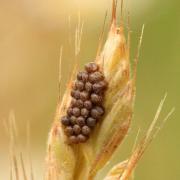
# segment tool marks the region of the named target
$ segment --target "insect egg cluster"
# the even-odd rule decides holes
[[[90,135],[93,129],[96,125],[104,113],[103,101],[104,97],[104,93],[107,87],[107,84],[102,73],[99,69],[99,66],[95,63],[92,62],[85,65],[85,70],[77,73],[77,78],[73,84],[71,92],[71,101],[66,113],[66,115],[61,118],[61,122],[64,127],[65,133],[68,137],[69,142],[73,144],[82,143],[86,142]]]

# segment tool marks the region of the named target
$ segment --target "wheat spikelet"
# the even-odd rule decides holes
[[[100,67],[106,79],[109,83],[107,93],[106,91],[104,104],[106,111],[106,113],[101,122],[95,129],[89,140],[85,143],[80,145],[70,145],[66,144],[66,138],[67,138],[59,121],[60,118],[64,113],[70,101],[69,88],[68,88],[64,95],[61,103],[58,107],[54,123],[49,136],[48,149],[48,169],[50,169],[49,173],[56,171],[58,176],[64,179],[85,179],[87,178],[92,179],[96,175],[97,171],[103,167],[112,155],[114,151],[124,138],[129,128],[133,110],[133,104],[135,93],[135,87],[133,81],[130,76],[130,65],[128,57],[129,51],[128,53],[129,48],[127,46],[123,30],[123,25],[117,28],[116,21],[116,5],[113,0],[113,13],[112,22],[108,36],[102,51],[96,58],[96,62]],[[79,48],[79,44],[76,52],[77,55]],[[71,84],[72,79],[71,79],[69,84]],[[76,32],[80,31],[78,28]]]
[[[77,71],[77,61],[76,63],[65,93],[61,101],[58,105],[56,115],[49,135],[47,157],[47,172],[46,179],[49,180],[55,179],[74,180],[94,179],[98,171],[105,166],[110,159],[113,153],[125,138],[130,126],[133,113],[133,109],[136,89],[135,85],[136,79],[136,74],[137,62],[139,54],[139,50],[141,45],[144,26],[143,26],[138,47],[137,54],[135,58],[135,64],[132,72],[131,72],[129,56],[130,44],[130,40],[129,36],[127,43],[124,33],[123,19],[121,14],[121,22],[119,28],[116,23],[116,2],[113,1],[112,19],[110,29],[104,46],[101,48],[102,43],[100,40],[100,43],[95,61],[99,66],[104,75],[106,80],[108,83],[108,88],[105,94],[105,102],[104,100],[105,114],[102,120],[96,127],[87,142],[82,144],[74,144],[69,145],[67,142],[67,137],[60,122],[60,118],[65,115],[65,114],[70,102],[70,92],[72,81]],[[126,161],[114,167],[108,174],[105,179],[107,180],[112,179],[122,179],[120,180],[130,179],[135,166],[146,148],[151,136],[148,135],[152,130],[154,126],[151,127],[142,143],[134,150],[132,156]],[[80,48],[80,44],[83,24],[79,23],[76,32],[76,39],[75,43],[76,47],[75,54],[77,59]],[[123,8],[123,0],[120,8],[122,13]]]
[[[76,75],[78,68],[77,62],[80,48],[83,24],[80,20],[80,15],[77,27],[75,31],[75,65],[66,90],[63,97],[61,97],[61,74],[62,56],[63,48],[61,47],[60,56],[59,91],[59,96],[57,110],[53,124],[49,134],[46,162],[47,167],[44,180],[93,180],[96,176],[100,169],[102,169],[110,159],[116,149],[122,142],[126,136],[130,126],[133,113],[136,88],[136,71],[137,65],[144,27],[143,25],[133,69],[131,72],[129,56],[130,52],[130,30],[128,26],[128,36],[127,41],[124,33],[123,10],[123,0],[121,4],[121,16],[120,27],[116,23],[116,10],[117,2],[114,0],[113,2],[111,26],[106,40],[104,46],[102,46],[102,40],[103,32],[102,32],[96,56],[94,61],[99,67],[105,78],[108,83],[108,88],[105,93],[104,101],[103,105],[105,109],[105,114],[101,120],[94,129],[87,142],[80,144],[68,144],[67,141],[68,137],[65,133],[64,128],[60,122],[60,118],[65,115],[71,99],[70,93],[72,82]],[[135,147],[130,155],[126,160],[115,165],[107,174],[104,180],[133,180],[133,172],[139,161],[150,143],[156,135],[161,127],[175,109],[172,109],[168,115],[164,119],[162,124],[159,129],[155,128],[160,113],[166,97],[165,95],[159,106],[155,117],[145,135]],[[27,130],[28,138],[27,138],[29,162],[30,169],[27,169],[23,154],[17,151],[18,132],[16,126],[14,114],[10,112],[9,124],[5,124],[10,140],[10,180],[16,179],[17,180],[22,179],[26,180],[31,179],[31,180],[35,179],[31,160],[29,126]]]

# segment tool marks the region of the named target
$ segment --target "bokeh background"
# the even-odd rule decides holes
[[[79,57],[80,67],[86,62],[91,61],[95,56],[97,48],[99,35],[101,31],[106,10],[108,10],[108,16],[106,26],[106,33],[109,25],[111,6],[111,0],[30,0],[0,0],[0,170],[0,179],[9,179],[9,141],[6,134],[4,126],[4,122],[8,120],[9,112],[13,110],[15,115],[19,133],[19,144],[24,157],[26,157],[26,139],[27,123],[30,123],[31,135],[31,156],[35,177],[38,180],[43,179],[44,161],[48,132],[51,126],[55,112],[58,95],[58,73],[60,46],[63,45],[63,76],[62,91],[64,91],[66,83],[72,68],[74,60],[74,33],[78,18],[79,12],[84,23],[81,50]],[[180,179],[180,113],[180,51],[180,5],[179,0],[150,0],[146,1],[142,0],[129,0],[125,2],[125,16],[130,10],[131,18],[132,39],[131,42],[131,58],[133,59],[142,24],[145,24],[145,30],[138,69],[137,93],[133,123],[125,143],[118,150],[112,161],[104,170],[98,178],[100,180],[105,171],[109,169],[111,165],[116,163],[126,158],[130,154],[138,129],[141,129],[140,135],[144,135],[146,129],[152,120],[160,100],[167,91],[168,95],[162,114],[161,119],[165,116],[172,107],[176,107],[176,111],[165,125],[146,152],[139,164],[135,174],[135,179],[140,180],[176,180]],[[29,167],[28,158],[25,158],[25,164]],[[120,15],[120,6],[118,9]]]

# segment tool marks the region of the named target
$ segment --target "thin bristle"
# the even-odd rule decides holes
[[[32,163],[31,156],[29,156],[29,160],[30,168],[30,176],[31,180],[34,180],[34,176],[33,167]]]
[[[74,66],[70,75],[67,85],[67,90],[64,95],[61,101],[58,101],[57,114],[58,112],[58,114],[62,112],[63,111],[58,111],[61,110],[66,109],[68,102],[69,104],[68,97],[69,99],[69,94],[72,84],[72,82],[77,72],[78,64],[78,55],[80,51],[81,43],[81,39],[83,31],[83,24],[85,23],[81,22],[80,14],[79,12],[78,19],[78,24],[75,30],[75,59]],[[61,57],[60,60],[61,61],[62,61]],[[59,74],[61,73],[60,71]],[[62,64],[61,65],[62,67]],[[61,77],[62,79],[62,76]]]
[[[102,28],[99,38],[99,43],[98,44],[96,56],[96,60],[97,60],[99,56],[102,49],[103,41],[104,34],[105,30],[105,26],[107,17],[107,12],[108,14],[107,9],[104,17],[104,19]]]
[[[68,18],[68,25],[69,29],[67,30],[69,30],[68,34],[69,44],[70,48],[72,48],[72,38],[71,25],[71,15],[69,15]]]
[[[139,128],[136,136],[135,139],[132,150],[133,153],[136,147],[137,147],[138,139],[140,132],[140,128]]]
[[[10,123],[11,122],[9,117],[8,121],[4,120],[3,123],[5,130],[6,134],[7,132],[7,136],[9,139],[9,166],[10,164],[9,174],[10,180],[13,180],[13,163],[12,154],[14,147],[13,149],[12,137],[11,139],[12,134],[11,136],[12,133]]]
[[[156,131],[152,137],[152,139],[154,139],[158,133],[163,127],[166,122],[169,118],[174,112],[175,110],[174,106],[169,113],[167,115],[162,122],[160,126]]]
[[[126,22],[128,22],[127,26],[128,34],[127,41],[127,45],[128,51],[127,58],[130,59],[130,47],[131,43],[130,45],[131,39],[131,32],[130,19],[130,12],[128,12],[128,21]]]
[[[123,26],[124,18],[123,12],[124,6],[124,0],[121,0],[121,9],[120,22],[120,26]]]
[[[112,2],[112,20],[111,20],[113,24],[116,24],[116,12],[117,6],[117,2],[118,1],[114,0]]]
[[[19,170],[16,157],[16,156],[15,152],[12,156],[13,156],[13,167],[15,174],[16,180],[19,180]]]
[[[47,154],[48,152],[47,159],[48,157],[47,162],[50,163],[51,163],[51,157],[52,159],[51,152],[51,145],[48,146]],[[50,171],[50,167],[49,167],[47,172],[45,172],[45,179],[50,180],[51,172]]]
[[[134,61],[133,74],[133,80],[134,86],[136,84],[137,72],[137,66],[139,58],[140,51],[142,43],[142,40],[144,32],[144,26],[145,28],[144,23],[141,30],[141,32],[138,44],[137,50]],[[133,89],[134,93],[133,91],[134,94],[136,90],[134,89]]]
[[[15,116],[13,111],[12,110],[9,114],[8,124],[7,122],[6,125],[9,138],[9,150],[10,160],[11,168],[10,172],[10,176],[13,180],[13,173],[15,176],[16,180],[19,180],[19,172],[17,160],[16,156],[16,152],[18,136],[18,130],[16,125]]]
[[[151,136],[152,138],[152,133],[156,124],[162,110],[162,108],[167,96],[167,95],[166,93],[163,99],[162,99],[157,109],[157,111],[155,115],[154,119],[151,124],[146,134],[145,140],[146,138],[145,142],[146,141],[147,143],[150,138]]]
[[[10,174],[10,180],[13,180],[13,170],[12,159],[10,153],[9,154],[10,157],[9,158],[10,170],[9,174],[10,172],[9,176]]]
[[[138,162],[153,139],[157,134],[159,130],[160,129],[156,129],[155,127],[159,117],[164,103],[166,98],[166,94],[163,99],[161,101],[159,105],[156,113],[154,119],[149,127],[147,132],[146,135],[142,139],[133,152],[128,162],[127,166],[124,171],[120,179],[121,180],[128,180],[131,175]],[[162,126],[167,120],[174,111],[174,109],[172,109],[164,119],[161,125],[162,128]]]
[[[20,153],[20,162],[22,170],[22,172],[24,180],[27,180],[27,176],[26,172],[23,158],[22,153]]]
[[[28,120],[26,128],[27,129],[26,132],[27,132],[26,136],[26,140],[27,146],[26,144],[27,148],[28,160],[29,166],[30,170],[29,168],[30,174],[30,179],[33,180],[34,180],[34,176],[32,163],[31,154],[31,136],[30,131],[31,133],[30,128],[30,124]]]
[[[11,111],[9,115],[9,125],[8,123],[9,128],[9,132],[10,142],[13,147],[16,142],[17,144],[18,137],[17,139],[18,134],[18,130],[16,125],[15,116],[13,111]]]
[[[80,53],[81,39],[83,31],[83,27],[84,23],[82,22],[81,21],[81,17],[79,12],[78,17],[78,22],[75,32],[75,54],[76,60],[79,53]],[[76,61],[75,63],[77,63]]]
[[[58,83],[59,87],[58,85],[59,89],[58,95],[59,93],[58,98],[59,102],[61,99],[61,92],[62,78],[62,56],[63,50],[63,46],[61,46],[60,51],[59,65],[59,82]]]

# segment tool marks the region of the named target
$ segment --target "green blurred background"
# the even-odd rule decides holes
[[[109,25],[111,0],[63,0],[0,0],[0,105],[0,179],[9,179],[8,140],[4,126],[4,121],[8,121],[9,111],[14,110],[19,131],[20,148],[23,152],[23,156],[26,156],[26,126],[29,121],[31,129],[31,149],[32,161],[35,175],[35,179],[42,179],[44,167],[44,160],[48,131],[51,126],[55,112],[58,94],[58,67],[60,50],[60,46],[64,45],[63,58],[63,91],[73,65],[74,57],[74,33],[78,18],[78,13],[80,12],[82,21],[84,21],[84,25],[80,58],[80,68],[86,62],[91,61],[95,56],[98,43],[98,39],[102,26],[106,10],[108,10],[108,18],[106,26],[106,33]],[[134,57],[136,47],[142,24],[145,24],[145,30],[138,69],[137,93],[133,123],[125,143],[120,148],[113,159],[112,163],[107,166],[104,172],[112,165],[129,156],[139,127],[143,136],[146,129],[152,120],[160,100],[167,91],[168,95],[162,114],[161,119],[165,116],[172,107],[176,106],[176,111],[165,125],[146,152],[139,164],[135,174],[136,180],[176,180],[180,179],[180,115],[179,111],[180,105],[180,24],[180,4],[179,0],[135,0],[129,0],[125,2],[125,15],[129,9],[131,16],[131,27],[132,31],[131,52],[131,58]],[[25,162],[28,168],[28,159],[25,157]],[[100,175],[97,179],[101,179]]]

